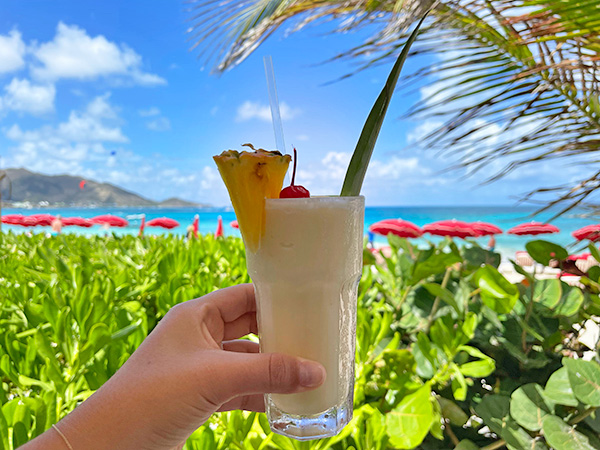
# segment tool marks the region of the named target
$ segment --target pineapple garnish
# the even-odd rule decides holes
[[[230,150],[224,151],[219,155],[213,157],[223,180],[227,188],[238,222],[240,231],[247,249],[255,253],[260,246],[260,241],[265,229],[265,198],[278,198],[283,184],[284,178],[291,160],[291,155],[283,155],[278,151],[267,151],[263,149],[256,149],[250,144],[243,145],[251,148],[254,152]]]

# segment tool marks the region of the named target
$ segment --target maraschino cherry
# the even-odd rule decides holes
[[[280,193],[280,198],[306,198],[310,197],[310,193],[307,189],[300,185],[295,185],[295,178],[297,163],[297,152],[294,146],[293,153],[294,151],[294,161],[292,178],[291,185],[283,189]]]

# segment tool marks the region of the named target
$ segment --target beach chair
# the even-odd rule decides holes
[[[598,261],[595,260],[591,254],[588,254],[586,258],[582,258],[575,260],[575,264],[579,270],[580,270],[585,273],[589,271],[591,267],[599,265]]]
[[[578,287],[583,289],[585,287],[580,281],[581,277],[567,272],[561,272],[558,277],[560,280],[571,286]]]
[[[530,255],[529,255],[527,251],[517,251],[515,254],[515,261],[522,267],[532,267],[534,266],[534,262]]]

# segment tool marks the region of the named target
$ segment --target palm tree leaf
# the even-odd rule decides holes
[[[359,196],[371,156],[388,108],[396,86],[397,81],[410,49],[418,34],[421,25],[427,16],[427,12],[417,24],[406,43],[391,71],[385,84],[383,89],[377,99],[368,116],[352,156],[344,181],[340,196]]]
[[[403,77],[399,83],[402,89],[415,89],[428,83],[435,95],[421,100],[409,110],[408,117],[415,119],[439,117],[444,124],[423,139],[423,145],[456,157],[458,165],[472,173],[499,159],[506,160],[505,167],[488,178],[494,180],[528,164],[536,164],[543,160],[577,158],[599,159],[600,121],[600,4],[597,0],[442,0],[434,6],[431,20],[421,30],[420,38],[411,51],[410,56],[435,55],[434,62]],[[224,70],[240,62],[277,28],[288,21],[296,32],[309,24],[336,20],[336,31],[355,30],[368,25],[379,29],[364,43],[331,59],[362,61],[353,73],[387,63],[407,41],[407,28],[419,14],[419,0],[263,0],[248,2],[210,0],[192,4],[194,42],[206,40],[218,29],[219,33],[211,45],[213,57],[219,59],[218,70]],[[550,189],[540,188],[525,197],[530,200],[538,193],[556,193],[558,202],[581,201],[594,192],[586,187],[570,194],[568,185],[560,185]],[[579,186],[600,185],[600,177],[593,167],[583,167]],[[504,133],[498,139],[497,128]]]

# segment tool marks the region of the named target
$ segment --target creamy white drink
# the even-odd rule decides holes
[[[313,429],[305,422],[287,426],[291,429],[278,431],[297,437],[311,438],[334,434],[348,422],[352,415],[352,396],[353,392],[357,286],[362,270],[362,248],[364,213],[364,197],[313,197],[288,199],[267,199],[265,211],[265,229],[256,252],[247,251],[247,264],[249,273],[255,285],[261,352],[279,352],[318,361],[325,367],[327,374],[326,382],[315,390],[297,394],[273,394],[266,397],[267,409],[272,408],[286,416],[316,417],[323,413],[326,420],[334,420],[334,431],[327,425],[324,430]]]

